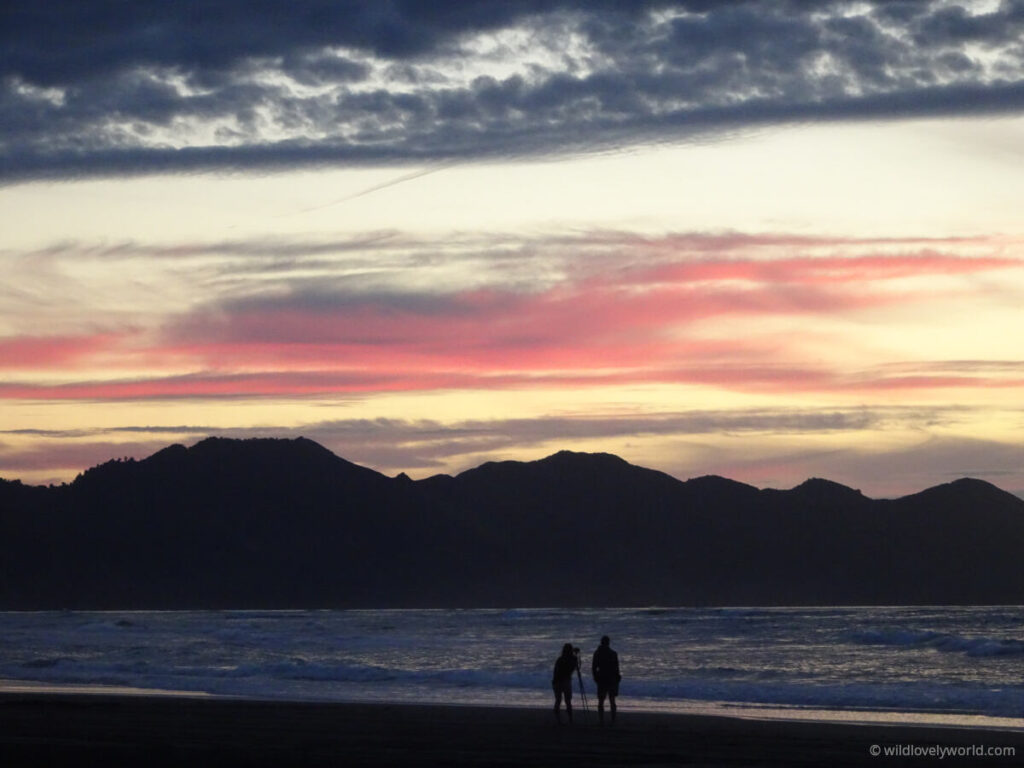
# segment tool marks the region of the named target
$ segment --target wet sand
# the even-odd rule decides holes
[[[0,693],[0,765],[7,766],[280,766],[643,766],[688,765],[694,766],[1017,765],[1024,763],[1024,732],[971,729],[752,720],[723,717],[621,712],[615,728],[599,728],[593,711],[584,722],[558,727],[549,708],[532,709],[368,704],[321,704],[182,697]],[[871,745],[963,748],[1014,747],[1016,756],[871,756]]]

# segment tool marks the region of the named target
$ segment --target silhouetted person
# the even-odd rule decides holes
[[[566,643],[563,647],[561,654],[555,662],[552,680],[552,685],[555,696],[554,711],[556,719],[561,723],[560,704],[564,698],[569,723],[573,723],[572,698],[572,690],[573,674],[579,669],[578,649],[574,649],[571,643]]]
[[[609,701],[612,725],[616,719],[616,698],[618,693],[621,676],[619,668],[618,654],[610,646],[610,640],[608,636],[603,636],[592,658],[592,674],[597,687],[599,724],[604,725],[604,705],[606,696]]]

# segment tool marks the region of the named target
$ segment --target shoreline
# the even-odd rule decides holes
[[[620,700],[619,711],[634,715],[657,715],[688,717],[720,717],[739,720],[873,726],[893,726],[909,728],[949,728],[968,731],[1024,733],[1024,718],[976,713],[927,710],[891,710],[864,708],[838,708],[744,702],[689,700],[653,703],[628,697],[623,704]],[[535,710],[543,707],[543,696],[531,701],[511,700],[498,702],[465,700],[433,701],[389,699],[385,696],[334,698],[267,696],[212,692],[200,690],[147,688],[122,685],[87,684],[58,684],[0,678],[0,698],[6,695],[153,697],[160,698],[207,699],[289,705],[343,705],[360,706],[463,707],[483,709]],[[596,701],[589,701],[589,716],[596,719]],[[587,714],[577,697],[573,699],[577,713]]]
[[[1011,749],[1024,756],[1024,732],[967,727],[756,719],[704,714],[667,714],[620,710],[617,726],[600,728],[592,711],[584,724],[579,712],[574,725],[557,726],[549,706],[532,708],[378,703],[323,703],[137,694],[32,692],[0,694],[0,765],[104,765],[296,765],[412,766],[433,765],[590,765],[695,764],[708,766],[759,765],[865,765],[880,760],[887,765],[923,759],[899,754],[874,758],[870,749],[945,749],[953,763],[1016,764],[1018,757],[968,754],[966,749]]]

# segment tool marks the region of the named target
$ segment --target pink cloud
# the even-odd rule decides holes
[[[25,336],[4,338],[0,339],[0,369],[13,370],[35,370],[57,366],[61,368],[75,368],[97,354],[112,349],[123,338],[123,334],[102,333],[100,334],[73,336]]]
[[[1022,260],[999,256],[967,257],[930,250],[938,241],[906,241],[929,246],[910,254],[803,255],[800,249],[859,247],[907,242],[766,236],[674,236],[646,239],[609,233],[606,240],[621,247],[663,251],[654,265],[624,257],[625,268],[606,261],[601,271],[588,271],[534,292],[498,288],[428,293],[331,293],[328,288],[295,287],[290,293],[223,302],[169,321],[161,337],[147,345],[137,336],[129,348],[115,335],[0,340],[0,367],[25,370],[82,371],[90,358],[117,348],[118,356],[107,355],[104,378],[52,385],[11,381],[0,384],[0,396],[9,398],[114,399],[307,395],[443,389],[676,382],[705,384],[736,389],[784,391],[868,391],[1005,385],[997,378],[955,375],[858,376],[803,362],[797,346],[807,338],[814,318],[936,298],[933,293],[878,288],[880,283],[916,276],[955,276],[1022,268]],[[724,317],[750,319],[750,338],[709,339],[694,332],[695,324]],[[788,336],[759,334],[758,319],[799,318],[799,329]],[[110,360],[152,371],[139,379],[113,379]],[[170,370],[193,370],[189,375],[155,375]]]
[[[381,392],[431,391],[445,389],[485,389],[627,385],[642,383],[702,384],[740,391],[777,392],[843,392],[851,394],[945,389],[1024,388],[1024,379],[997,378],[963,375],[957,376],[917,375],[894,376],[863,374],[855,377],[823,367],[761,363],[715,363],[694,361],[692,365],[607,371],[598,369],[561,372],[536,370],[523,373],[509,371],[383,370],[367,372],[318,370],[282,371],[246,374],[220,374],[213,372],[184,376],[54,384],[26,382],[0,383],[0,398],[39,400],[123,400],[344,395],[358,396]]]
[[[918,260],[867,259],[790,260],[770,270],[755,261],[668,265],[631,273],[624,282],[604,275],[530,294],[485,290],[419,298],[394,295],[343,297],[334,304],[297,295],[260,302],[246,302],[186,318],[169,329],[167,353],[194,358],[203,366],[265,366],[289,369],[308,367],[402,371],[455,369],[480,373],[648,368],[673,362],[758,359],[766,344],[689,338],[685,330],[692,323],[722,316],[775,316],[826,315],[914,300],[905,292],[849,289],[845,284],[865,274],[901,275],[922,267]],[[966,269],[959,260],[929,259],[928,269]],[[1005,259],[971,265],[971,269],[1005,267]],[[751,286],[735,286],[734,279],[757,277],[761,281]],[[821,275],[846,270],[838,279]],[[720,283],[709,287],[704,283],[713,277]]]
[[[187,318],[169,332],[171,347],[183,352],[208,346],[220,352],[220,344],[338,345],[354,355],[373,357],[372,347],[386,347],[444,358],[487,355],[487,350],[555,349],[572,358],[574,348],[601,347],[657,343],[683,325],[719,316],[797,315],[821,312],[830,313],[892,303],[904,297],[873,292],[848,292],[788,285],[707,288],[681,281],[673,285],[658,281],[641,287],[591,280],[575,286],[559,287],[535,294],[516,294],[493,291],[451,294],[437,299],[425,310],[410,296],[410,307],[397,306],[400,297],[345,299],[336,306],[305,308],[306,298],[300,295],[253,306],[229,307]]]
[[[365,374],[337,372],[302,371],[298,372],[272,372],[245,374],[228,374],[206,373],[182,376],[51,384],[7,382],[0,385],[0,396],[19,399],[60,400],[117,400],[286,396],[435,389],[468,385],[467,378],[453,375],[422,375],[416,376]]]

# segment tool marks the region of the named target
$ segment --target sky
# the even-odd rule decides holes
[[[764,487],[789,488],[810,477],[826,477],[877,497],[902,495],[969,475],[1024,494],[1024,1],[893,0],[888,2],[499,0],[134,3],[37,0],[0,9],[0,477],[38,484],[69,481],[90,465],[209,437],[306,436],[354,463],[419,478],[502,459],[533,460],[562,449],[609,452],[684,479],[712,473]]]

